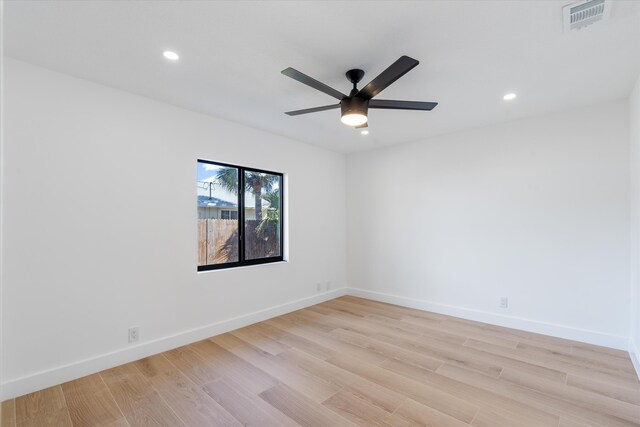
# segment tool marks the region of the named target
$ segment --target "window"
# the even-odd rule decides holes
[[[237,211],[223,210],[221,212],[221,219],[224,219],[229,220],[229,219],[233,220],[237,220],[238,218],[238,213]]]
[[[283,174],[279,173],[203,160],[198,160],[197,165],[198,271],[283,261]]]

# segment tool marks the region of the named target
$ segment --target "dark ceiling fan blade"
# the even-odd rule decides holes
[[[378,109],[388,109],[411,110],[422,110],[429,111],[436,107],[439,104],[436,102],[428,102],[408,101],[386,100],[374,99],[369,102],[369,108]]]
[[[290,116],[294,116],[304,114],[312,113],[327,110],[340,108],[340,104],[333,104],[335,105],[330,105],[312,108],[307,109],[297,110],[286,112],[284,113]]]
[[[371,99],[420,63],[416,60],[407,56],[402,56],[395,62],[375,78],[358,92],[357,96],[367,99]]]
[[[327,85],[312,78],[290,67],[282,71],[281,73],[291,78],[309,86],[313,88],[329,95],[339,100],[341,100],[346,97],[346,95],[332,88]]]

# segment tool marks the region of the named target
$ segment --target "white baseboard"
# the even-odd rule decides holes
[[[69,381],[126,363],[166,351],[184,345],[204,339],[313,305],[345,295],[347,292],[346,288],[340,288],[258,311],[165,337],[146,342],[133,346],[54,368],[4,382],[0,388],[1,392],[0,401],[6,400]]]
[[[640,380],[640,347],[633,338],[630,338],[628,351],[632,362],[639,380]]]
[[[429,301],[394,295],[356,288],[348,288],[346,292],[350,295],[387,303],[433,312],[496,325],[547,335],[618,349],[627,350],[630,342],[627,337],[613,335],[595,331],[576,328],[568,326],[544,322],[461,307],[448,305]]]

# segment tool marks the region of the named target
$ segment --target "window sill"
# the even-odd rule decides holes
[[[273,264],[279,264],[288,263],[288,260],[286,260],[282,257],[278,257],[277,259],[272,259],[254,260],[246,262],[240,263],[233,263],[213,265],[199,266],[197,268],[197,273],[205,273],[209,272],[225,270],[268,265]]]

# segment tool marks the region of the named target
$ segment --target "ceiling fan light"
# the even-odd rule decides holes
[[[368,119],[366,115],[357,113],[354,113],[350,114],[342,115],[341,120],[345,125],[352,126],[359,126],[366,123]]]
[[[368,104],[368,100],[356,97],[346,98],[341,101],[341,122],[349,126],[359,126],[365,124],[368,120],[367,116]]]
[[[163,52],[163,56],[167,59],[172,61],[176,61],[179,59],[179,55],[175,52],[166,50],[166,51]]]

